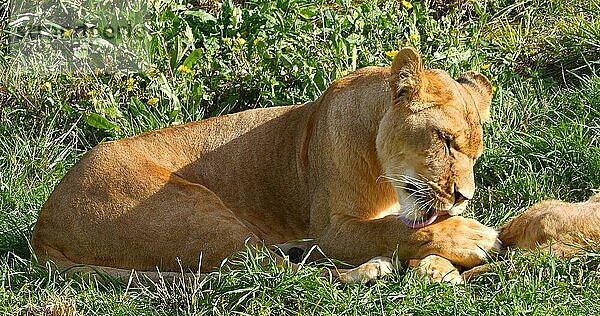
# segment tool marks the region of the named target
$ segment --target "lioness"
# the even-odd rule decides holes
[[[32,238],[33,247],[40,262],[50,258],[63,268],[79,264],[145,271],[163,271],[198,270],[201,256],[201,271],[209,271],[220,264],[223,259],[243,249],[245,241],[251,244],[276,244],[312,237],[328,256],[357,265],[377,256],[390,256],[395,250],[400,259],[421,258],[435,253],[461,266],[470,267],[480,264],[488,251],[497,251],[501,245],[494,230],[474,220],[459,216],[475,192],[473,165],[483,151],[482,124],[489,116],[492,88],[488,79],[480,73],[467,72],[455,81],[443,70],[424,70],[420,55],[413,48],[404,48],[396,55],[390,68],[374,67],[363,68],[334,82],[317,101],[301,105],[256,109],[145,133],[138,136],[100,144],[91,150],[69,171],[42,208]]]

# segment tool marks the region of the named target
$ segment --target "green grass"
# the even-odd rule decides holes
[[[80,276],[66,277],[50,269],[40,269],[31,262],[29,241],[38,211],[54,187],[83,153],[101,141],[123,138],[147,130],[249,108],[305,102],[316,98],[331,81],[365,65],[387,65],[392,61],[385,53],[408,43],[422,51],[427,66],[445,69],[455,76],[466,70],[480,70],[492,79],[495,90],[491,122],[486,125],[486,151],[476,166],[478,189],[470,214],[486,224],[498,226],[536,201],[553,198],[580,202],[600,188],[600,78],[595,71],[600,58],[600,3],[596,0],[573,4],[567,1],[465,1],[455,7],[413,1],[411,10],[394,1],[364,1],[252,0],[241,6],[226,0],[219,9],[207,1],[202,8],[213,8],[208,12],[179,0],[161,0],[148,12],[143,46],[151,62],[132,74],[19,73],[6,45],[7,28],[0,38],[0,178],[0,314],[43,314],[55,309],[74,309],[83,314],[146,315],[203,314],[279,315],[382,315],[594,315],[600,313],[600,257],[594,252],[564,262],[543,254],[509,253],[511,269],[491,272],[466,285],[430,284],[406,270],[368,286],[333,284],[317,277],[318,269],[309,265],[295,274],[275,266],[259,267],[249,253],[244,254],[236,270],[223,269],[197,284],[151,284],[133,287],[118,283],[100,284]],[[57,8],[50,6],[45,13],[48,19]],[[80,13],[90,18],[98,15],[84,10]]]

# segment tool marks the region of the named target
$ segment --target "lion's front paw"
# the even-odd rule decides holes
[[[454,265],[447,259],[436,255],[430,255],[420,260],[411,261],[409,264],[414,267],[417,275],[425,277],[434,282],[443,282],[453,284],[460,284],[464,282],[461,275]]]
[[[339,273],[338,278],[342,283],[356,283],[365,284],[369,282],[380,278],[393,272],[395,268],[395,266],[390,258],[384,257],[377,257],[353,269],[346,270]]]
[[[443,218],[428,226],[419,230],[426,238],[421,251],[422,257],[432,254],[436,254],[448,259],[453,263],[463,267],[470,268],[478,265],[485,261],[490,253],[497,253],[501,251],[503,247],[502,243],[498,238],[498,234],[495,229],[486,226],[475,220],[457,216]]]

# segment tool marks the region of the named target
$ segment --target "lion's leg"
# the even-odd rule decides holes
[[[109,174],[101,176],[111,181],[100,180],[90,181],[89,188],[66,177],[44,206],[34,232],[32,243],[36,253],[43,263],[46,257],[60,261],[66,258],[73,263],[149,271],[154,271],[157,267],[162,271],[198,271],[199,266],[204,273],[210,271],[221,264],[222,260],[243,250],[246,242],[250,245],[262,245],[262,240],[229,209],[213,191],[199,184],[190,182],[176,175],[159,169],[154,174],[147,171],[131,169],[118,175]],[[139,183],[140,176],[135,174],[143,171],[145,176],[143,185]],[[77,194],[64,189],[69,187],[79,187]],[[59,249],[64,258],[50,250]]]
[[[165,282],[170,283],[179,280],[192,280],[201,281],[207,274],[201,273],[186,272],[182,270],[180,272],[160,271],[158,269],[154,271],[139,271],[132,269],[123,269],[104,266],[90,265],[86,265],[69,260],[63,253],[58,250],[48,246],[40,246],[41,248],[39,252],[47,254],[42,258],[38,258],[38,264],[46,264],[49,258],[59,271],[68,275],[79,273],[87,273],[89,277],[98,279],[103,282],[106,276],[120,281],[126,283],[138,284],[148,280],[152,282]]]
[[[398,268],[399,264],[389,257],[376,257],[362,264],[355,268],[349,269],[342,269],[324,270],[323,275],[331,274],[331,276],[337,278],[340,282],[345,283],[353,284],[355,283],[364,284],[383,277],[394,272]]]
[[[362,264],[355,268],[351,269],[337,269],[323,272],[326,277],[328,273],[343,283],[357,283],[364,284],[380,278],[392,273],[400,268],[401,264],[399,262],[388,257],[376,257]],[[420,260],[410,260],[408,265],[416,269],[417,275],[424,277],[434,282],[445,282],[453,284],[459,284],[463,283],[463,279],[457,268],[448,260],[442,257],[435,255],[430,255]]]
[[[458,284],[463,283],[463,279],[457,268],[448,260],[442,257],[435,255],[430,255],[420,260],[409,260],[409,266],[414,267],[417,274],[434,282],[445,282],[453,284]]]
[[[439,218],[435,223],[420,229],[410,229],[397,220],[393,215],[384,218],[373,220],[363,220],[349,219],[333,221],[330,226],[318,239],[318,243],[327,256],[357,265],[379,256],[391,256],[395,252],[399,260],[420,259],[432,254],[435,254],[448,259],[454,264],[468,268],[481,264],[488,256],[488,252],[500,252],[503,244],[498,240],[496,231],[492,228],[487,227],[474,220],[456,216]]]
[[[60,251],[49,246],[37,243],[37,253],[45,255],[35,258],[39,264],[46,265],[50,259],[52,263],[49,267],[55,266],[60,272],[69,275],[76,273],[86,273],[90,277],[102,281],[106,281],[105,276],[118,280],[125,283],[139,284],[148,281],[156,283],[163,282],[169,283],[182,281],[191,282],[196,282],[200,281],[206,277],[208,273],[187,269],[182,266],[176,271],[167,271],[161,270],[157,267],[153,270],[147,270],[127,269],[87,264],[72,261],[68,258]],[[277,264],[289,267],[295,272],[298,266],[295,264],[286,262],[284,258],[271,251],[271,257]],[[270,259],[265,257],[263,264],[268,264]],[[250,246],[259,246],[258,242],[256,244]],[[251,252],[257,249],[250,248]]]
[[[188,280],[201,279],[220,265],[226,257],[235,256],[247,246],[253,251],[264,245],[261,240],[238,221],[234,221],[220,227],[215,223],[211,224],[212,235],[202,235],[200,231],[186,231],[189,239],[181,242],[191,245],[197,245],[197,247],[190,246],[188,251],[178,251],[174,249],[165,249],[149,246],[143,248],[149,253],[158,254],[163,258],[172,258],[175,263],[168,264],[154,260],[150,262],[146,259],[143,267],[129,267],[125,264],[121,265],[117,264],[105,265],[83,260],[75,261],[67,257],[64,253],[36,238],[33,242],[38,263],[43,265],[50,259],[60,271],[69,274],[80,272],[89,272],[93,274],[104,274],[127,283],[130,279],[137,281],[147,278],[155,282],[163,280],[169,281],[182,278]],[[137,253],[140,249],[128,249],[132,252],[131,260],[138,262],[144,259],[138,258],[148,255]],[[271,251],[271,256],[278,265],[290,265],[280,256]],[[264,258],[264,264],[269,264],[270,258]],[[296,264],[290,264],[293,270],[297,269]],[[121,259],[111,258],[112,263]],[[210,224],[210,220],[206,220],[204,224]],[[178,248],[189,247],[186,245],[182,245]],[[223,217],[217,219],[222,222]]]

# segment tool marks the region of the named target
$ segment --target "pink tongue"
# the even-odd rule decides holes
[[[423,221],[417,221],[411,220],[401,217],[400,220],[407,226],[414,229],[419,228],[421,228],[429,225],[433,223],[437,218],[440,213],[436,212],[430,217]]]

